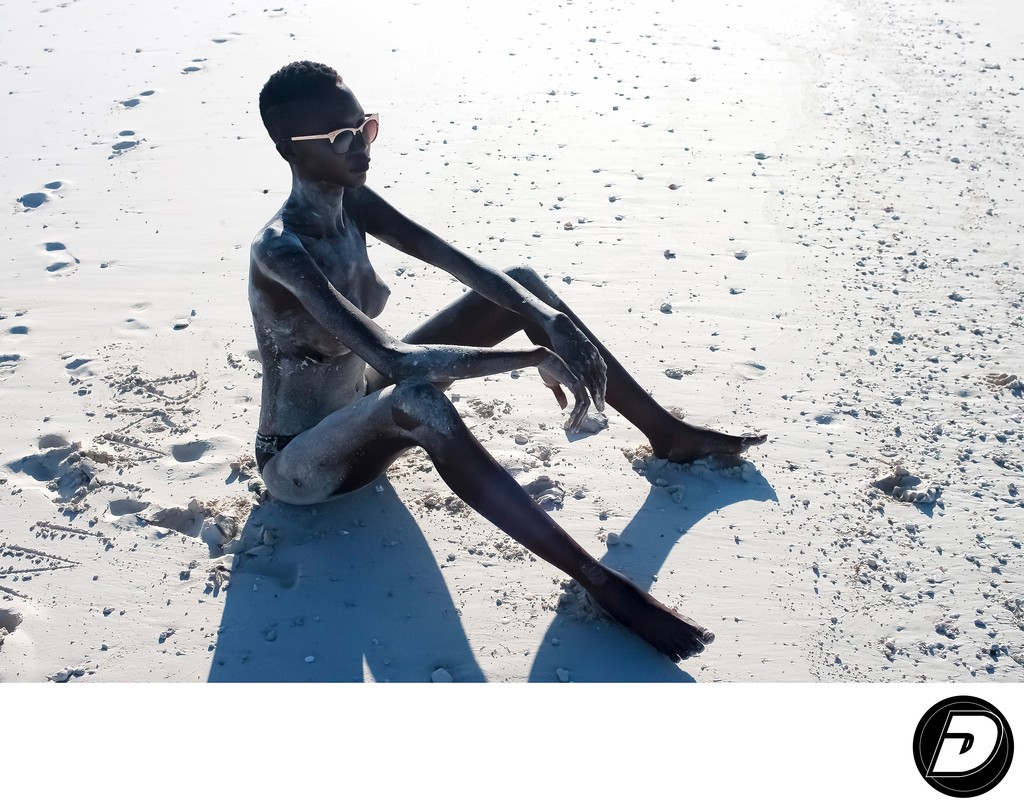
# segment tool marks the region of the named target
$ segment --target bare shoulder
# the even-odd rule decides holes
[[[297,235],[286,228],[280,216],[276,216],[255,234],[250,249],[252,268],[271,275],[285,262],[297,255],[305,253],[305,249]]]

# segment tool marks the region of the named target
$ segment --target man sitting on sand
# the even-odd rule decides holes
[[[362,487],[383,473],[398,456],[415,445],[425,449],[445,483],[466,503],[536,555],[573,577],[610,616],[675,661],[697,654],[714,639],[710,630],[666,607],[617,572],[595,560],[547,515],[475,438],[442,391],[454,381],[535,366],[563,409],[568,404],[563,385],[576,399],[566,427],[578,429],[592,400],[599,411],[608,403],[645,434],[656,456],[680,463],[713,454],[737,454],[764,441],[766,436],[732,436],[686,424],[656,403],[534,271],[523,266],[499,272],[476,261],[401,214],[366,185],[371,145],[379,131],[378,115],[367,113],[333,68],[304,60],[285,66],[268,80],[260,95],[260,115],[279,152],[292,169],[292,189],[284,205],[258,233],[251,247],[249,297],[263,368],[262,397],[255,458],[271,496],[292,504],[312,504]],[[449,273],[472,290],[399,340],[373,322],[385,305],[390,291],[367,260],[366,234]],[[522,330],[537,347],[522,349],[494,347]]]

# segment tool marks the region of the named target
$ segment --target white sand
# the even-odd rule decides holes
[[[1024,668],[1022,418],[1021,273],[1022,22],[963,1],[764,3],[711,9],[660,0],[612,11],[607,3],[361,4],[358,22],[320,1],[274,10],[216,0],[154,18],[109,0],[48,4],[5,1],[0,49],[7,124],[0,135],[6,270],[0,297],[0,636],[0,681],[822,681],[1021,681]],[[369,183],[403,211],[492,266],[533,265],[659,399],[698,423],[772,436],[740,466],[644,464],[641,434],[614,412],[599,434],[567,440],[555,403],[532,372],[460,383],[451,395],[476,434],[524,485],[546,474],[565,495],[552,515],[588,548],[718,634],[702,656],[676,666],[585,608],[565,580],[452,498],[421,452],[408,456],[374,486],[315,509],[256,503],[251,447],[259,409],[259,369],[246,299],[247,243],[287,194],[289,175],[261,128],[255,98],[277,67],[298,57],[331,62],[383,123]],[[378,244],[370,256],[394,292],[380,323],[400,335],[462,290],[457,281]]]

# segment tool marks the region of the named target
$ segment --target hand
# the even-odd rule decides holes
[[[547,334],[551,342],[551,349],[565,364],[574,377],[580,381],[593,399],[598,411],[605,410],[605,394],[607,379],[607,365],[598,350],[567,315],[559,314],[547,329]],[[581,398],[577,395],[577,406]]]
[[[577,431],[589,407],[590,401],[585,385],[578,377],[574,376],[562,360],[553,353],[549,352],[549,356],[538,365],[539,372],[545,385],[552,390],[560,407],[564,409],[568,403],[566,395],[562,389],[561,385],[568,387],[574,396],[575,404],[572,412],[566,424],[566,430]]]

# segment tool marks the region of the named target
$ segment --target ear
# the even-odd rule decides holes
[[[276,148],[282,158],[290,163],[294,161],[297,156],[292,142],[288,140],[282,140],[276,144]]]

